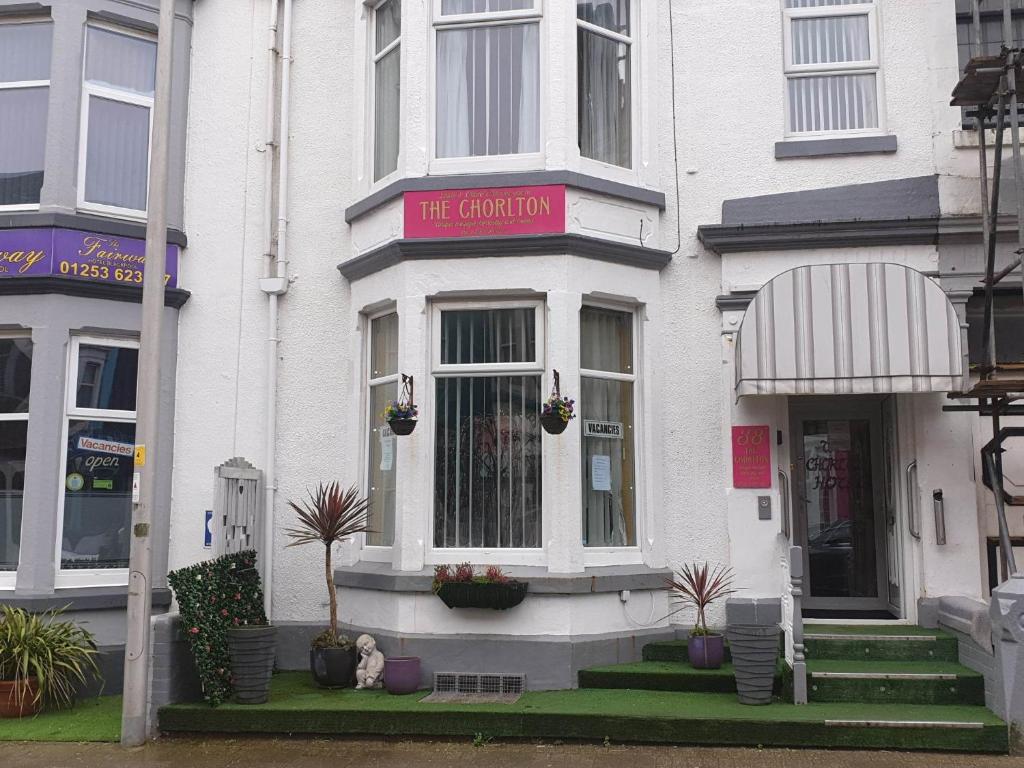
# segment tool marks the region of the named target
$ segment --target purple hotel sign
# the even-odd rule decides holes
[[[8,278],[51,276],[97,282],[141,285],[145,260],[145,240],[92,233],[78,230],[41,228],[0,230],[0,280]],[[165,287],[176,288],[178,283],[178,246],[167,245]]]

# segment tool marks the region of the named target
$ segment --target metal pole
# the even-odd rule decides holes
[[[156,477],[159,412],[161,329],[164,306],[168,180],[168,155],[173,54],[174,0],[160,0],[160,10],[147,209],[148,213],[142,303],[142,324],[138,373],[135,473],[130,553],[121,743],[127,747],[144,744],[149,733],[148,718],[150,663],[150,635],[152,568],[152,524],[156,503]]]
[[[1010,92],[1010,115],[1011,137],[1014,167],[1014,179],[1016,196],[1018,237],[1017,242],[1018,254],[1024,246],[1024,160],[1022,156],[1020,136],[1020,121],[1018,112],[1017,79],[1016,74],[1017,64],[1020,54],[1017,52],[1007,53],[1008,65],[1007,80]],[[1015,48],[1011,8],[1009,0],[1003,0],[1003,26],[1004,48],[1009,49]]]
[[[998,224],[1004,130],[1005,124],[1005,112],[1007,104],[1007,82],[1005,76],[1000,79],[999,94],[996,117],[997,125],[995,137],[994,164],[991,199],[989,205],[989,216],[988,237],[986,245],[985,310],[984,315],[982,353],[983,364],[990,373],[996,369],[996,346],[995,342],[993,297],[995,262],[998,237]]]

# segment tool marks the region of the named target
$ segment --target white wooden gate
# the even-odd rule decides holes
[[[241,457],[234,457],[215,469],[215,492],[212,527],[213,549],[217,555],[234,553],[247,549],[261,550],[262,544],[263,491],[263,473]]]

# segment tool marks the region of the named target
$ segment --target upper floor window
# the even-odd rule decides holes
[[[540,149],[539,43],[541,14],[538,0],[434,0],[436,39],[436,102],[435,109],[436,157],[444,158],[535,153]]]
[[[17,571],[19,557],[23,499],[25,480],[29,401],[31,377],[32,343],[29,337],[0,338],[0,573]]]
[[[791,135],[845,132],[877,132],[880,128],[880,84],[876,10],[874,0],[784,0],[785,71],[787,79],[787,133]]]
[[[152,109],[155,85],[156,43],[153,38],[96,26],[88,26],[86,36],[79,165],[79,205],[104,213],[140,215],[146,211]]]
[[[983,2],[981,8],[981,48],[976,50],[973,22],[972,0],[955,0],[959,70],[961,74],[970,59],[977,56],[992,56],[999,55],[1004,40],[1003,27],[1002,2]],[[1024,47],[1024,0],[1010,0],[1013,35],[1012,47]],[[977,128],[976,121],[977,110],[973,108],[965,108],[963,112],[964,118],[964,127],[972,129]],[[994,126],[996,120],[989,121]]]
[[[0,23],[0,137],[0,209],[38,205],[43,182],[52,39],[52,25],[48,23]]]
[[[626,168],[632,167],[631,99],[632,43],[630,12],[630,0],[577,0],[577,66],[579,147],[582,156]]]
[[[374,90],[373,180],[376,181],[397,170],[400,130],[400,55],[401,33],[401,0],[385,0],[374,9],[374,33],[373,66]]]

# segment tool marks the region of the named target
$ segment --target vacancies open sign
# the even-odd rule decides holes
[[[585,420],[583,423],[583,433],[585,437],[593,437],[619,439],[623,439],[623,424],[619,422],[613,422]]]

